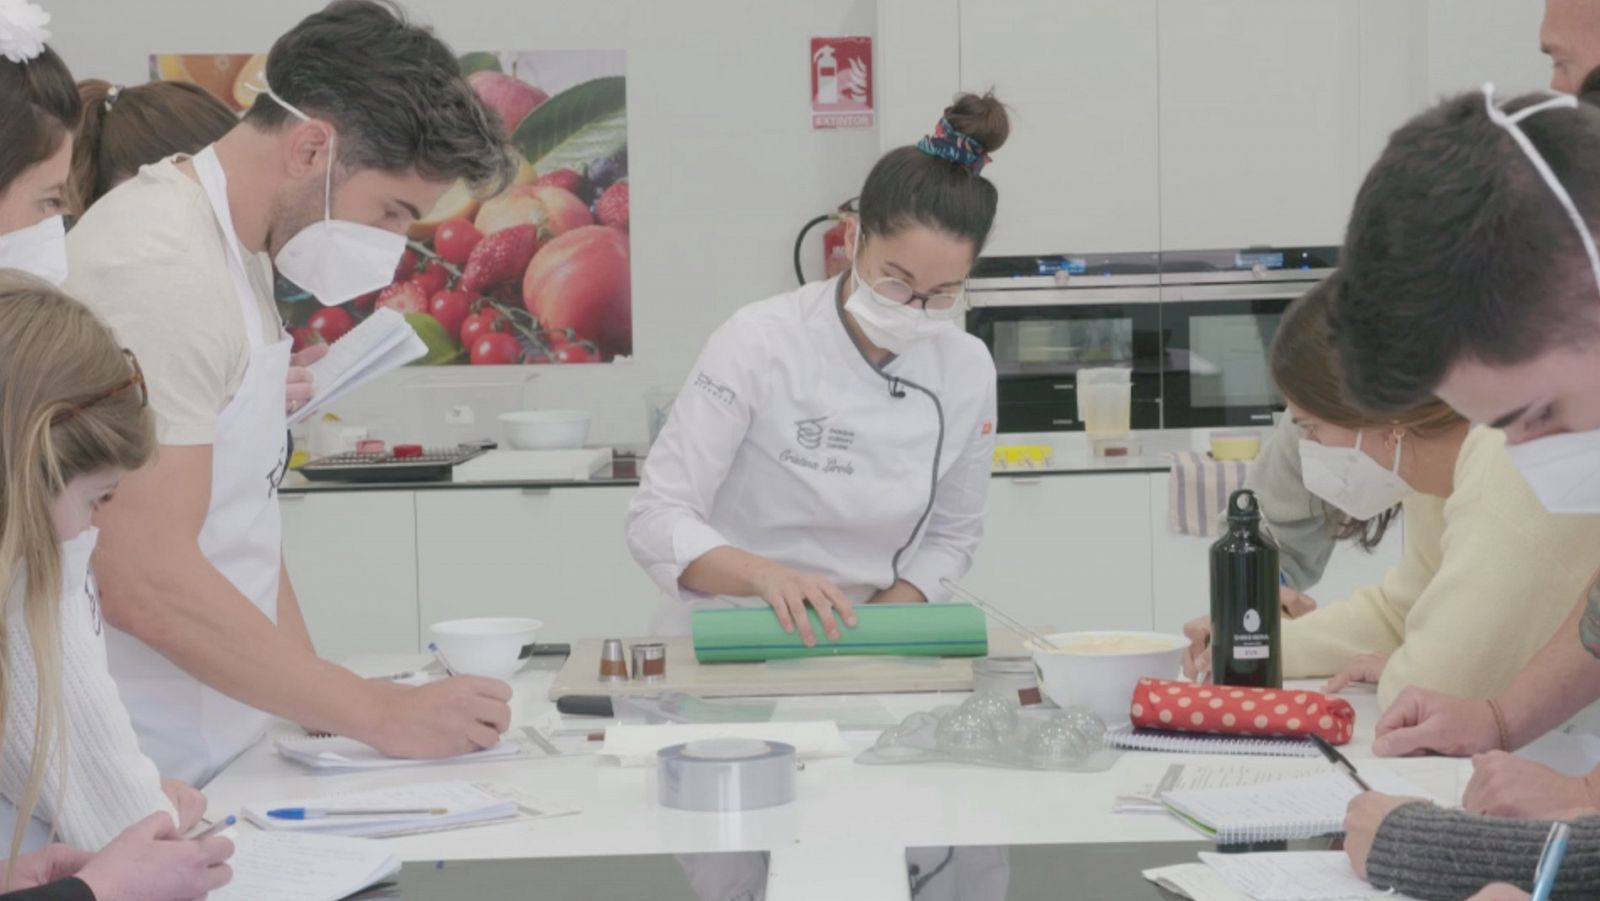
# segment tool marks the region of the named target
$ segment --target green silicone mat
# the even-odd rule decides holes
[[[843,628],[839,641],[827,641],[815,612],[808,611],[819,642],[812,649],[804,646],[798,633],[786,634],[770,607],[694,611],[691,618],[694,653],[700,663],[750,662],[777,659],[836,656],[917,656],[962,657],[985,656],[988,652],[987,627],[984,615],[975,606],[960,604],[909,604],[901,605],[863,605],[855,608],[858,624],[855,629]]]

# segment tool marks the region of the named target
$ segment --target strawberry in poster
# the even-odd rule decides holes
[[[630,216],[624,54],[619,51],[535,51],[467,54],[460,61],[475,92],[500,116],[519,161],[514,183],[493,198],[475,198],[464,183],[454,186],[408,232],[408,247],[389,286],[339,307],[326,308],[280,276],[276,299],[298,350],[313,343],[334,343],[377,308],[387,307],[403,313],[430,350],[421,365],[499,365],[607,362],[632,353]],[[152,58],[153,75],[194,81],[241,112],[254,98],[264,56],[172,55]]]

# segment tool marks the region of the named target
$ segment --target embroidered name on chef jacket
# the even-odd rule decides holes
[[[799,468],[830,474],[853,476],[855,472],[854,463],[836,454],[847,452],[854,446],[857,436],[854,430],[828,423],[830,417],[822,416],[795,421],[795,442],[797,449],[784,449],[779,456],[780,461]],[[808,452],[828,453],[826,457]]]

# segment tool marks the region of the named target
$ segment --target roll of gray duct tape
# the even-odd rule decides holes
[[[749,739],[714,739],[669,746],[656,752],[660,802],[667,807],[684,810],[729,812],[761,809],[789,803],[795,799],[797,762],[796,748],[787,744]]]

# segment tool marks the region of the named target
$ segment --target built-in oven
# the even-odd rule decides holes
[[[1267,353],[1285,307],[1331,271],[1336,261],[1336,248],[1253,248],[1241,250],[1074,256],[984,258],[969,284],[968,328],[992,350],[998,375],[999,431],[1022,432],[1082,430],[1076,403],[1076,373],[1084,367],[1118,366],[1132,369],[1131,425],[1134,429],[1218,427],[1269,423],[1282,404],[1269,375]]]

